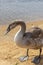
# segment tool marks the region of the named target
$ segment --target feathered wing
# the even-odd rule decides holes
[[[37,49],[40,48],[42,46],[42,41],[41,38],[43,37],[43,30],[39,28],[37,28],[35,27],[33,30],[33,31],[30,32],[27,32],[23,35],[24,40],[26,41],[26,45],[28,48],[34,48],[34,49]],[[32,30],[32,29],[31,30]]]
[[[34,38],[38,38],[41,34],[42,36],[42,29],[41,29],[37,27],[35,27],[32,32],[32,37]]]
[[[39,27],[36,27],[32,28],[30,32],[26,32],[23,36],[24,37],[28,38],[26,37],[33,38],[37,38],[43,35],[42,33],[43,33],[42,29],[38,28]]]

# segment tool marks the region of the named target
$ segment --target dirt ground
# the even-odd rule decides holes
[[[0,65],[35,65],[37,64],[35,64],[31,62],[34,57],[38,55],[39,55],[39,50],[30,49],[28,55],[29,53],[29,59],[28,60],[24,62],[20,62],[18,58],[21,56],[24,56],[26,53],[26,49],[21,48],[16,45],[16,42],[15,44],[13,38],[16,32],[18,31],[19,27],[17,27],[9,33],[6,35],[4,35],[5,32],[8,26],[9,25],[0,25]],[[36,22],[30,22],[26,23],[27,29],[28,31],[29,29],[30,28],[33,26],[37,26],[43,29],[43,21],[36,21],[38,22],[34,21]],[[42,52],[42,57],[40,63],[38,64],[37,65],[43,65],[43,49]]]

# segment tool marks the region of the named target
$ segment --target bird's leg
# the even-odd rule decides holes
[[[30,56],[28,54],[29,49],[27,49],[27,51],[26,56]]]
[[[27,49],[27,51],[26,56],[23,56],[18,59],[22,62],[28,60],[29,55],[28,57],[28,50],[30,49]]]
[[[40,48],[40,52],[39,56],[36,56],[33,60],[32,62],[36,64],[40,63],[41,57],[42,48],[41,50]]]

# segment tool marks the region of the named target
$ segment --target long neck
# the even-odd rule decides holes
[[[25,32],[26,28],[26,26],[24,22],[19,22],[16,24],[21,26],[19,30],[16,34],[14,38],[15,42],[19,43],[17,42],[20,41],[22,38]]]
[[[26,30],[26,26],[24,22],[20,22],[17,24],[21,26],[20,31],[23,35],[24,34]]]

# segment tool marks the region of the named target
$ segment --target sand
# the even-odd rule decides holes
[[[38,55],[39,55],[39,50],[36,50],[30,49],[28,55],[29,53],[29,59],[28,60],[24,62],[20,62],[18,58],[21,56],[27,55],[26,54],[26,49],[21,48],[16,45],[16,42],[15,44],[13,38],[16,32],[18,31],[19,27],[17,27],[5,36],[4,34],[6,29],[7,29],[8,25],[0,25],[0,65],[35,65],[37,64],[35,64],[31,62],[34,57]],[[37,26],[43,29],[43,21],[36,21],[38,22],[34,22],[26,23],[27,29],[27,30],[33,26]],[[43,58],[42,58],[40,62],[40,63],[36,65],[42,65],[43,65]],[[42,57],[43,57],[43,49],[42,51]]]

